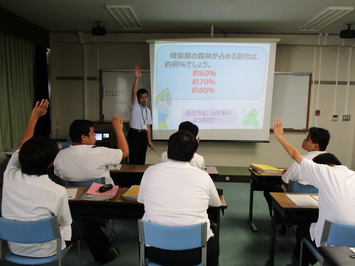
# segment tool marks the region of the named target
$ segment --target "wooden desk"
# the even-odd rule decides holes
[[[127,188],[119,188],[118,192],[115,197],[108,201],[98,201],[80,200],[81,196],[88,190],[88,187],[78,187],[68,186],[65,188],[78,188],[78,190],[75,198],[69,200],[69,204],[71,211],[73,217],[87,218],[110,219],[139,219],[143,217],[144,211],[144,205],[135,201],[126,200],[122,199],[122,195],[129,189]],[[227,204],[224,196],[222,194],[220,197],[222,205],[219,207],[209,207],[208,212],[211,221],[216,223],[219,230],[220,227],[220,215],[221,211],[227,208]]]
[[[250,188],[249,209],[249,216],[247,220],[251,228],[254,233],[258,233],[258,230],[253,220],[253,199],[254,191],[263,191],[268,187],[282,183],[281,176],[283,175],[279,174],[267,175],[263,174],[263,175],[258,173],[253,170],[249,169],[251,175],[250,180]]]
[[[291,193],[275,192],[270,193],[272,200],[272,214],[270,234],[269,254],[269,258],[266,262],[266,265],[273,266],[274,264],[275,238],[276,230],[276,226],[281,220],[284,224],[286,220],[288,224],[292,224],[296,225],[302,222],[316,222],[318,218],[318,207],[300,206],[296,205],[287,195],[289,194],[308,195],[316,195],[318,194],[300,193]],[[304,215],[305,213],[310,215]]]
[[[348,247],[342,246],[322,246],[318,248],[319,252],[324,259],[325,264],[328,266],[346,266],[355,265],[355,258],[351,258],[350,255],[354,255],[354,252],[349,249]]]
[[[115,183],[116,183],[121,187],[129,187],[133,185],[140,184],[141,179],[145,171],[150,165],[138,165],[122,164],[120,169],[110,169],[111,176]],[[213,181],[217,181],[216,180],[218,176],[218,171],[216,167],[212,166],[206,166],[206,171],[211,177]]]

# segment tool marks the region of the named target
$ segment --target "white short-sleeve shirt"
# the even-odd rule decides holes
[[[187,162],[181,162],[169,160],[167,162],[154,165],[149,167],[145,172],[142,178],[137,202],[144,203],[145,212],[142,219],[158,224],[169,225],[187,225],[207,222],[209,228],[210,224],[207,213],[208,206],[220,206],[221,204],[216,188],[210,176],[204,171],[192,166]],[[210,228],[208,232],[208,238],[214,235]]]
[[[151,110],[147,107],[142,107],[139,103],[137,97],[131,104],[130,126],[131,128],[138,129],[143,129],[143,125],[151,125],[152,123]]]
[[[122,157],[122,151],[119,149],[115,149],[90,145],[71,145],[71,146],[59,152],[54,162],[54,173],[64,180],[73,181],[90,181],[105,177],[105,184],[115,184],[110,176],[109,166],[120,164]]]
[[[20,169],[20,165],[18,157],[19,151],[18,149],[12,156],[4,173],[3,195],[2,204],[2,214],[4,218],[25,221],[34,221],[53,216],[54,215],[58,217],[58,221],[60,225],[60,231],[62,239],[62,250],[66,246],[64,240],[71,240],[71,226],[72,220],[68,202],[68,196],[65,188],[55,183],[49,179],[48,175],[42,175],[40,176],[23,174]],[[9,243],[10,250],[14,253],[19,255],[41,257],[49,256],[55,254],[55,242],[37,244],[25,244]]]
[[[320,246],[320,241],[325,219],[348,224],[355,225],[355,172],[342,165],[330,166],[322,164],[317,164],[312,161],[304,158],[301,163],[301,174],[310,182],[319,189],[318,197],[319,207],[319,215],[317,223],[312,223],[310,230],[311,238],[315,240],[317,246]]]
[[[296,162],[294,161],[289,168],[282,176],[282,178],[283,182],[288,183],[290,182],[288,181],[296,181],[304,185],[311,185],[309,181],[303,177],[301,173],[300,172],[300,165]],[[303,157],[310,160],[320,154],[325,153],[325,151],[310,151],[303,155]]]
[[[195,153],[191,161],[189,162],[191,165],[203,170],[205,170],[205,164],[203,156],[199,155],[200,154]],[[160,162],[164,162],[168,161],[167,151],[166,151],[162,153]]]

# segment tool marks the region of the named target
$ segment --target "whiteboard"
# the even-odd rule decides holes
[[[271,123],[274,118],[279,118],[283,120],[284,128],[291,130],[308,130],[308,122],[309,102],[311,75],[310,73],[298,72],[292,73],[276,72],[274,78],[273,100],[272,102]],[[114,69],[110,70],[101,70],[102,96],[101,121],[110,121],[114,113],[124,117],[125,122],[130,121],[131,90],[135,78],[134,71],[125,69]],[[139,82],[138,88],[143,88],[147,89],[150,95],[150,70],[142,70],[142,75]],[[151,108],[149,100],[148,107]]]
[[[276,118],[280,118],[283,122],[284,129],[295,130],[308,130],[309,97],[310,91],[311,73],[295,72],[297,73],[275,73],[274,80],[274,86],[271,117],[271,123]],[[271,129],[272,125],[270,125]]]
[[[101,79],[102,89],[101,93],[102,97],[102,112],[100,116],[102,121],[111,121],[113,115],[117,114],[123,117],[125,122],[129,122],[130,117],[131,92],[135,77],[134,70],[119,70],[101,70]],[[138,89],[143,88],[147,89],[150,95],[150,72],[147,70],[142,70],[142,75],[139,81]],[[148,101],[148,106],[150,109],[150,101]]]

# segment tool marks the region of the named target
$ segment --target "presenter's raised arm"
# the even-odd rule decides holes
[[[137,96],[137,92],[138,88],[139,80],[142,74],[142,73],[139,66],[135,66],[134,70],[135,74],[135,79],[133,84],[132,89],[131,101],[134,102],[136,100]]]

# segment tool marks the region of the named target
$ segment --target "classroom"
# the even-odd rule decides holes
[[[110,128],[110,124],[101,121],[102,105],[101,70],[117,70],[132,71],[132,83],[134,79],[133,69],[136,64],[144,70],[150,70],[150,60],[148,39],[213,38],[273,38],[280,39],[276,48],[275,73],[310,73],[308,114],[306,118],[308,127],[320,127],[328,129],[331,135],[327,151],[336,155],[343,165],[355,170],[355,121],[352,116],[355,110],[355,106],[351,104],[355,99],[355,39],[339,38],[339,32],[347,27],[346,23],[353,23],[355,28],[355,10],[345,16],[332,28],[330,34],[326,29],[313,32],[293,31],[259,30],[255,29],[268,21],[257,22],[257,17],[253,17],[255,25],[249,32],[229,25],[228,31],[223,31],[223,24],[218,26],[218,21],[209,21],[206,13],[204,30],[165,31],[137,31],[111,30],[108,26],[106,36],[93,36],[90,29],[96,26],[95,20],[102,20],[101,26],[105,26],[105,18],[93,18],[88,27],[74,30],[50,30],[44,25],[35,25],[21,17],[21,8],[15,9],[9,0],[0,5],[0,17],[7,18],[1,20],[0,31],[20,37],[49,48],[48,59],[48,77],[50,86],[51,138],[69,140],[68,128],[73,119],[82,118],[95,121],[95,128],[101,132]],[[268,142],[208,141],[200,140],[198,152],[203,156],[207,166],[242,167],[246,169],[252,163],[266,164],[281,168],[287,168],[292,162],[276,139],[271,130]],[[156,153],[161,154],[166,150],[167,141],[153,141],[155,150],[147,149],[146,164],[156,164],[161,160]],[[284,133],[288,141],[302,153],[301,144],[308,130],[288,130]],[[354,7],[352,1],[339,0],[335,1],[323,1],[307,19],[311,19],[329,6],[347,6]],[[218,184],[227,191],[250,189],[247,183],[226,184],[233,179],[227,178]],[[270,10],[259,0],[252,4],[255,9]],[[107,1],[107,4],[125,4],[130,1]],[[139,9],[139,1],[132,1],[133,9]],[[290,109],[296,109],[292,101],[288,104]],[[237,7],[240,1],[230,1]],[[227,194],[228,208],[232,205]],[[350,116],[350,120],[342,119],[344,115]],[[30,36],[25,32],[29,30],[34,33]],[[269,6],[276,5],[277,1],[273,1]],[[190,21],[179,21],[187,25]],[[33,13],[38,8],[33,6]],[[262,197],[255,200],[264,201]],[[236,25],[238,21],[237,15],[235,21]],[[336,114],[339,119],[333,119]],[[19,31],[16,27],[24,29]],[[43,28],[45,33],[43,38]],[[214,23],[215,27],[210,26]]]

